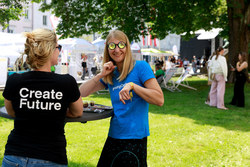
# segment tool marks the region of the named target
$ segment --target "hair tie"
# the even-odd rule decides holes
[[[38,45],[35,41],[33,44],[34,47],[37,47]]]

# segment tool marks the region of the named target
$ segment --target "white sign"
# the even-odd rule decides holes
[[[0,73],[0,77],[1,75],[0,80],[0,85],[5,85],[7,78],[7,66],[8,62],[7,64],[8,58],[4,57],[0,57],[0,70],[1,68]]]
[[[178,56],[178,50],[176,45],[174,45],[172,49],[173,53],[177,54]]]

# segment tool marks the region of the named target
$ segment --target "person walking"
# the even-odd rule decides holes
[[[249,78],[247,70],[248,65],[247,60],[247,53],[243,52],[240,52],[238,58],[239,60],[236,65],[236,68],[231,69],[234,71],[236,71],[236,80],[234,86],[234,94],[231,102],[230,103],[231,105],[235,105],[239,107],[244,107],[245,105],[244,88],[244,86],[247,80],[249,83]]]
[[[183,66],[185,70],[186,70],[189,65],[190,62],[189,61],[187,58],[184,58]]]
[[[109,131],[107,139],[102,151],[97,167],[116,166],[139,166],[143,167],[147,166],[147,136],[149,136],[149,130],[148,117],[149,103],[161,106],[163,105],[164,101],[163,93],[159,85],[156,80],[152,70],[148,63],[144,61],[134,61],[132,55],[129,41],[127,35],[118,30],[112,30],[106,38],[106,46],[104,52],[103,66],[102,71],[91,79],[81,85],[80,88],[81,96],[85,97],[95,92],[104,88],[108,88],[110,93],[114,114],[111,119]]]
[[[196,71],[196,63],[194,59],[193,58],[192,63],[193,72],[195,75]]]
[[[89,79],[93,78],[92,77],[92,70],[91,70],[93,66],[93,60],[91,56],[89,56],[87,60],[87,66]]]
[[[91,68],[91,69],[93,76],[95,76],[97,71],[97,58],[96,55],[93,59],[93,64]]]
[[[195,74],[197,69],[196,70],[197,59],[196,61],[196,56],[194,54],[192,61],[192,66],[194,75]]]
[[[211,61],[211,65],[210,65],[209,69],[211,69],[211,74],[210,79],[211,77],[212,81],[210,92],[209,94],[210,96],[210,106],[214,106],[220,109],[228,110],[227,109],[224,105],[225,84],[225,83],[227,80],[227,74],[228,72],[226,59],[223,55],[224,51],[223,47],[219,47],[216,51],[216,56],[213,57]]]
[[[36,166],[40,167],[43,166],[66,167],[68,163],[66,152],[66,141],[64,133],[65,120],[65,116],[70,117],[77,117],[82,115],[83,105],[79,90],[75,79],[68,74],[62,75],[51,72],[51,66],[56,65],[58,60],[59,53],[63,47],[57,43],[57,38],[54,31],[46,29],[37,29],[33,31],[25,33],[26,39],[24,54],[27,55],[26,61],[32,70],[21,74],[12,74],[8,79],[3,94],[5,107],[8,114],[14,118],[14,128],[10,133],[5,149],[2,167],[19,166],[33,167]]]
[[[82,52],[81,57],[83,72],[81,78],[83,81],[85,78],[85,77],[87,69],[87,56],[83,53]]]

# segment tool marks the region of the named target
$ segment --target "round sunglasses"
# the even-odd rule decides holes
[[[125,43],[121,41],[122,42],[120,42],[117,44],[116,44],[112,42],[108,44],[108,48],[111,50],[113,50],[117,47],[115,46],[118,46],[118,48],[122,49],[126,47],[126,44]]]

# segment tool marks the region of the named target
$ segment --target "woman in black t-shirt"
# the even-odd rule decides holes
[[[57,42],[56,34],[52,31],[47,29],[38,29],[31,32],[25,33],[26,39],[24,54],[27,55],[26,61],[32,70],[21,74],[13,74],[8,78],[3,95],[5,99],[5,106],[8,114],[14,117],[14,128],[9,135],[5,150],[4,158],[2,163],[2,167],[13,166],[26,166],[28,167],[33,165],[40,166],[50,165],[53,166],[67,166],[66,145],[66,141],[64,133],[65,116],[70,117],[77,117],[82,115],[83,107],[82,101],[77,84],[74,78],[68,74],[64,75],[56,74],[51,72],[51,66],[56,65],[59,54],[62,48]]]

